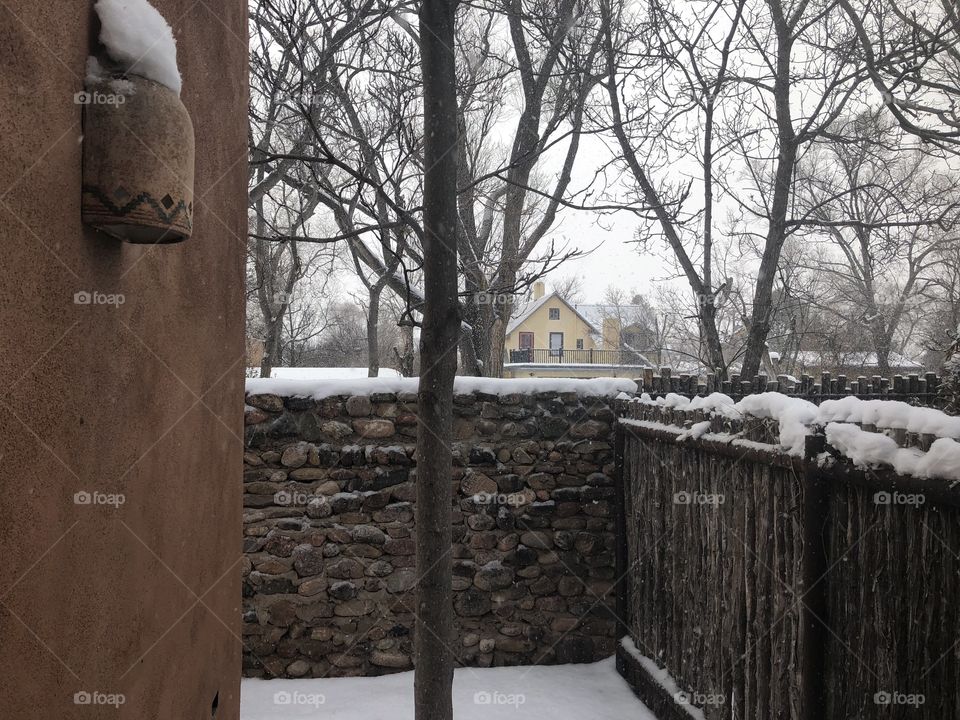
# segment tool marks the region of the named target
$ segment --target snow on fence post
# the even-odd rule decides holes
[[[805,373],[798,378],[780,373],[774,380],[763,374],[750,378],[732,373],[727,380],[719,381],[713,372],[705,375],[685,374],[676,375],[666,366],[658,371],[648,368],[637,382],[643,392],[650,394],[654,399],[673,393],[690,398],[698,396],[704,397],[718,391],[737,400],[750,395],[768,392],[778,392],[794,397],[801,397],[817,404],[825,400],[854,396],[864,399],[887,399],[904,401],[914,405],[941,408],[949,405],[949,399],[944,392],[944,380],[935,373],[900,375],[887,378],[876,375],[869,377],[860,375],[853,379],[843,374],[833,375],[829,372],[822,372],[818,378]]]

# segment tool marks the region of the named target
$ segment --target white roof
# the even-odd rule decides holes
[[[637,305],[582,304],[572,306],[594,329],[598,333],[602,332],[604,320],[608,318],[622,318],[626,326],[632,325],[632,319],[639,318],[639,313],[644,310],[643,306]]]
[[[808,351],[800,351],[797,355],[797,361],[803,365],[816,366],[825,364],[830,365],[834,364],[835,359],[840,360],[839,365],[853,367],[874,368],[878,367],[877,353],[871,352],[854,352],[835,354],[830,352]],[[889,355],[889,367],[922,370],[924,365],[892,351]]]

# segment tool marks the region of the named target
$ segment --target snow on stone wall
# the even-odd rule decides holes
[[[246,383],[247,394],[273,394],[284,397],[304,397],[319,399],[341,395],[368,395],[376,393],[397,393],[416,394],[419,378],[381,377],[304,379],[303,378],[249,378]],[[635,393],[638,385],[632,380],[621,378],[574,379],[570,378],[539,378],[499,379],[475,377],[456,377],[455,392],[463,394],[477,393],[494,396],[513,395],[520,393],[572,393],[585,397],[614,397],[622,392]],[[288,372],[296,369],[284,369]]]

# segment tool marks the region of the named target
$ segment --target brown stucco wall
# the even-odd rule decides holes
[[[128,246],[84,229],[80,224],[81,106],[74,104],[93,33],[92,0],[7,0],[0,4],[0,317],[0,679],[0,714],[5,720],[92,718],[148,719],[209,718],[214,697],[219,692],[218,718],[238,718],[240,665],[240,546],[243,371],[243,280],[246,167],[246,3],[241,0],[152,0],[175,28],[184,83],[183,99],[193,118],[197,144],[195,233],[187,244],[157,247]],[[123,306],[84,306],[73,303],[80,290],[124,294]],[[75,692],[123,693],[120,707],[75,705]],[[76,492],[123,493],[120,507],[75,504]]]

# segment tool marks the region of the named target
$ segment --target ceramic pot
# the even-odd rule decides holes
[[[124,78],[108,78],[88,86],[81,100],[84,104],[82,221],[118,239],[133,243],[175,243],[187,239],[192,233],[195,147],[193,126],[188,113],[176,93],[163,85],[141,77],[132,75]]]

